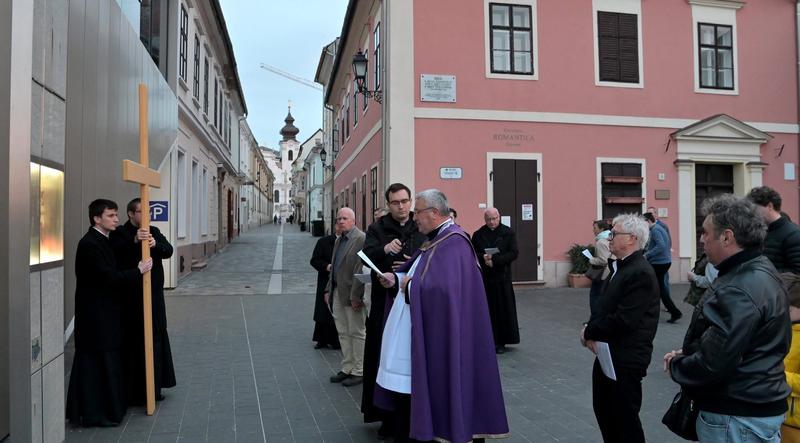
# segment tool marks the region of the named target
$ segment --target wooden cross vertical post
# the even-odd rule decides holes
[[[150,217],[149,206],[150,202],[149,193],[149,187],[160,187],[161,180],[158,172],[149,168],[148,137],[148,93],[146,84],[140,84],[138,89],[139,97],[139,149],[140,159],[139,163],[129,160],[123,160],[123,180],[140,184],[141,204],[141,228],[149,231]],[[155,396],[153,350],[152,301],[151,272],[147,271],[143,276],[143,297],[145,370],[146,378],[146,405],[147,415],[153,415],[155,408]],[[150,259],[150,250],[148,241],[141,242],[142,260]]]

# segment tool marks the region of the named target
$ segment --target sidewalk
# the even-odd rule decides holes
[[[361,387],[346,388],[328,381],[328,377],[339,370],[340,352],[331,350],[314,350],[311,339],[316,274],[308,263],[316,240],[295,225],[267,226],[246,233],[213,258],[206,269],[192,274],[166,295],[169,329],[178,386],[164,391],[165,400],[158,403],[155,416],[147,417],[143,408],[131,408],[123,424],[117,428],[91,429],[67,428],[67,442],[376,442],[376,424],[364,424],[359,411]],[[602,441],[591,408],[591,353],[581,347],[578,338],[581,324],[588,316],[588,290],[565,289],[518,290],[517,297],[522,343],[498,358],[512,437],[505,442],[579,442]],[[644,396],[641,416],[648,442],[680,442],[659,421],[678,389],[660,369],[662,354],[680,345],[688,322],[688,314],[676,325],[665,324],[666,315],[661,316],[652,365],[644,382]],[[674,285],[673,297],[686,315],[691,307],[680,302],[687,286]]]

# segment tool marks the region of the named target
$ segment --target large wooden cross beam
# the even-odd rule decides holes
[[[148,136],[148,93],[146,85],[140,84],[138,89],[139,95],[139,143],[140,159],[139,163],[129,160],[123,160],[123,180],[140,184],[141,212],[142,216],[140,228],[149,231],[150,218],[149,205],[149,187],[160,188],[161,181],[160,174],[149,167]],[[146,386],[146,405],[147,415],[153,415],[155,410],[155,396],[153,350],[152,301],[151,272],[147,271],[143,276],[144,335]],[[141,241],[142,260],[147,260],[150,256],[149,242]]]

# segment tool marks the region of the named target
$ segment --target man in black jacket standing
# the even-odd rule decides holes
[[[141,281],[141,275],[152,268],[153,260],[140,261],[124,271],[119,270],[108,235],[118,227],[117,204],[111,200],[99,199],[89,203],[89,219],[91,226],[78,244],[75,264],[76,282],[75,305],[75,353],[70,377],[66,407],[67,418],[75,425],[86,426],[117,426],[124,416],[127,408],[122,354],[123,334],[121,325],[123,306],[124,288]]]
[[[398,265],[406,261],[421,245],[427,238],[419,232],[411,211],[412,202],[410,189],[402,183],[394,183],[385,191],[385,198],[389,208],[389,214],[383,216],[368,228],[363,251],[382,271],[390,272]],[[381,284],[376,275],[372,272],[371,299],[371,308],[366,323],[366,337],[364,361],[364,380],[361,409],[365,422],[384,421],[378,433],[381,438],[388,437],[392,432],[392,424],[386,412],[374,406],[373,399],[379,363],[385,317],[390,309],[386,305],[386,290]]]
[[[781,213],[782,198],[778,192],[771,188],[764,186],[752,188],[747,198],[756,205],[767,224],[767,231],[763,253],[773,264],[779,273],[785,272],[800,273],[800,229],[785,215]]]
[[[473,246],[481,264],[482,275],[486,293],[494,338],[496,353],[501,354],[506,352],[506,344],[518,344],[520,340],[515,297],[511,275],[511,263],[518,258],[518,251],[516,235],[511,228],[500,223],[500,214],[496,208],[487,208],[484,213],[485,224],[473,234],[472,239]]]
[[[161,260],[171,258],[174,249],[157,227],[151,225],[149,231],[140,228],[141,222],[141,202],[138,197],[128,202],[127,209],[128,221],[121,227],[112,233],[111,239],[117,259],[118,269],[124,270],[133,268],[141,258],[141,242],[145,241],[149,242],[151,256],[153,260],[151,293],[152,307],[154,378],[156,400],[162,400],[161,388],[175,387],[176,381],[167,328],[167,321],[164,294],[164,270]],[[138,406],[146,404],[146,390],[144,340],[144,325],[142,280],[138,279],[134,284],[129,285],[124,289],[125,298],[123,304],[123,360],[125,364],[125,378],[129,405]]]
[[[649,226],[642,218],[634,214],[625,214],[615,217],[609,237],[609,249],[618,260],[609,260],[610,275],[605,280],[597,311],[581,332],[581,342],[596,354],[602,342],[608,343],[616,377],[616,381],[604,375],[596,358],[592,376],[593,408],[605,442],[645,443],[645,439],[639,415],[642,399],[642,383],[652,356],[653,344],[658,324],[660,304],[659,285],[654,270],[644,257],[643,250],[649,238]]]
[[[765,222],[750,201],[730,195],[723,195],[706,201],[703,205],[705,217],[701,239],[708,259],[720,273],[696,307],[681,349],[667,353],[664,357],[665,368],[689,397],[694,399],[700,412],[696,427],[700,442],[741,441],[746,439],[728,440],[727,435],[750,436],[753,441],[780,441],[779,432],[791,390],[786,381],[783,362],[791,341],[791,326],[786,292],[779,276],[771,262],[760,253],[766,233]]]

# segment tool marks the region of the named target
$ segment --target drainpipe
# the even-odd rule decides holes
[[[798,89],[797,93],[798,101],[797,105],[798,107],[798,112],[797,119],[800,124],[800,0],[798,0],[796,4],[796,33],[797,67],[798,83],[797,85]],[[800,156],[800,132],[797,137],[798,139],[798,153]],[[800,201],[800,196],[798,198]]]
[[[242,121],[246,120],[247,116],[246,113],[239,117],[238,118],[239,129],[238,134],[239,136],[237,166],[237,176],[241,178],[241,159],[242,161],[241,152],[241,125]],[[241,196],[242,188],[240,187],[236,197],[238,197],[236,202],[237,212],[237,238],[241,233]]]

